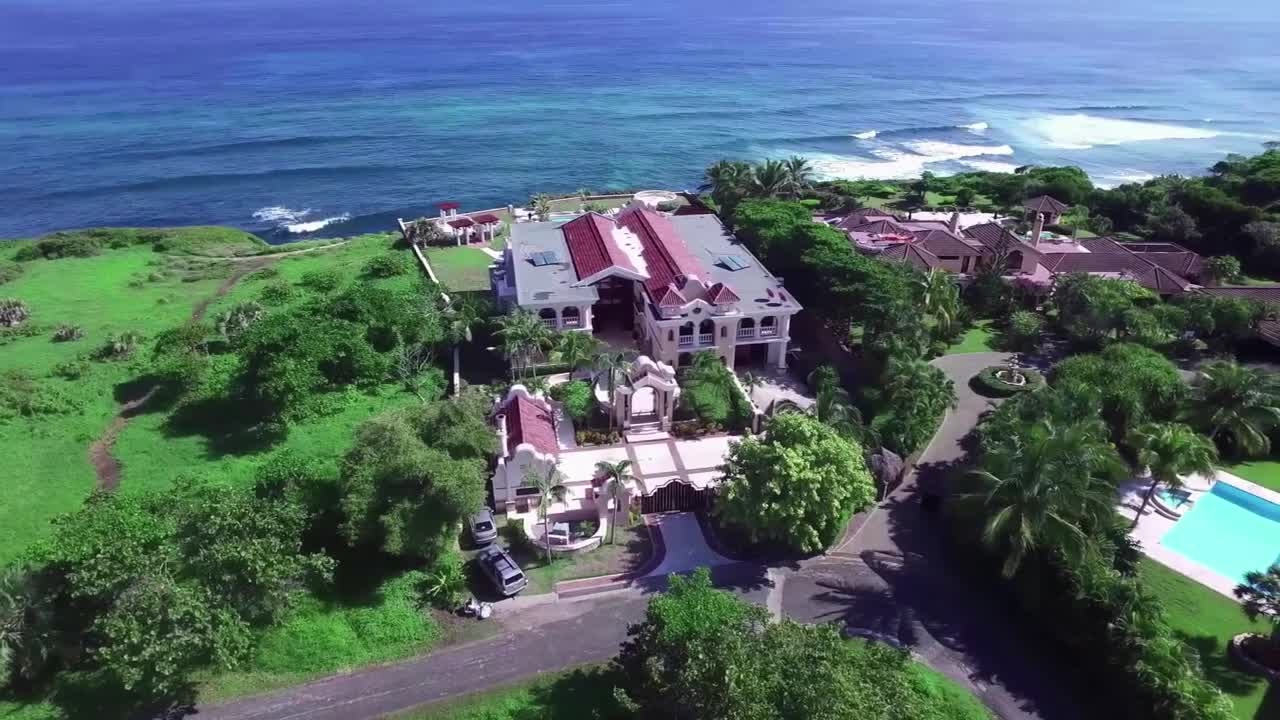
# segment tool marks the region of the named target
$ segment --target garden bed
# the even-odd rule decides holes
[[[1035,370],[1026,368],[1012,368],[1005,366],[992,366],[982,370],[970,380],[970,385],[974,391],[984,396],[1000,398],[1037,390],[1046,385],[1042,374]]]

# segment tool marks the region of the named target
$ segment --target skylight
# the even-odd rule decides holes
[[[726,255],[717,257],[717,264],[731,271],[737,271],[748,267],[748,264],[742,256],[736,255]]]
[[[555,251],[541,251],[530,254],[530,260],[534,266],[544,266],[560,262]]]

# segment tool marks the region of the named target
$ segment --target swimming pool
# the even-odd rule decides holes
[[[1171,490],[1162,486],[1157,492],[1158,498],[1167,506],[1171,508],[1179,508],[1190,499],[1190,493],[1185,490]]]
[[[1200,496],[1193,505],[1160,540],[1161,545],[1234,581],[1242,581],[1246,572],[1266,569],[1280,558],[1280,505],[1219,480],[1210,491]]]

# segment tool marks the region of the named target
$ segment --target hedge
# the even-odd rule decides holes
[[[990,366],[981,371],[971,379],[971,386],[975,391],[985,396],[998,398],[1009,397],[1021,393],[1037,390],[1045,385],[1044,377],[1040,372],[1030,369],[1017,369],[1026,379],[1026,383],[1021,386],[1010,385],[997,379],[996,373],[1000,371],[1009,370],[1008,366]]]

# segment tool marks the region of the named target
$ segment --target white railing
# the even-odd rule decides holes
[[[565,318],[563,322],[563,328],[577,328],[581,326],[581,322],[579,318],[569,317],[571,318]]]
[[[755,337],[756,331],[755,327],[747,327],[743,328],[738,328],[736,336],[739,339],[750,339]]]
[[[714,333],[699,333],[698,340],[700,345],[710,345],[714,343]]]
[[[760,329],[760,333],[759,333],[761,337],[775,337],[778,333],[776,326],[761,326]]]
[[[693,335],[679,335],[678,345],[681,347],[686,347],[694,345],[694,339]]]
[[[541,318],[543,325],[549,328],[554,329],[558,328],[557,319],[555,318]]]

